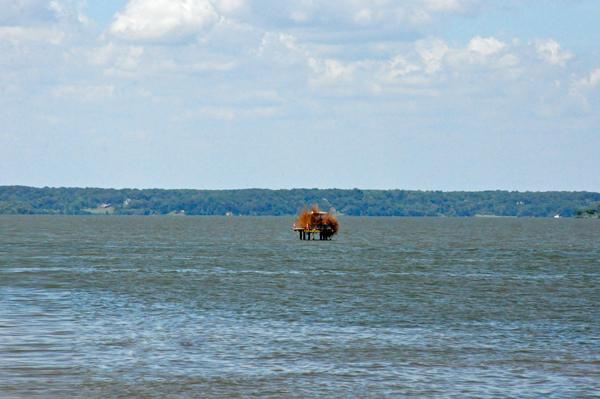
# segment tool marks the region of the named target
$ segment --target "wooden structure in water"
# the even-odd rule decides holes
[[[309,229],[303,228],[294,228],[295,231],[299,232],[299,240],[314,240],[318,232],[319,240],[330,240],[333,235],[333,231],[330,229],[322,229],[317,226],[309,226]]]
[[[326,212],[318,212],[314,211],[310,212],[312,224],[307,223],[305,227],[297,227],[294,223],[294,231],[298,231],[300,240],[315,240],[318,233],[319,240],[331,240],[336,231],[334,229],[330,224],[323,223],[323,216],[327,214]]]

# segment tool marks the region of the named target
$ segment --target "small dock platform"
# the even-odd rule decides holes
[[[334,215],[330,212],[321,212],[315,204],[311,211],[306,210],[302,212],[295,222],[293,227],[294,231],[298,232],[300,240],[316,240],[318,235],[318,240],[332,240],[332,236],[338,232],[339,225]]]

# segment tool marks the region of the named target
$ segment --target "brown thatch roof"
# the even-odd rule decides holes
[[[319,228],[330,229],[334,232],[332,233],[336,235],[339,229],[339,224],[337,220],[331,212],[321,212],[315,204],[311,210],[304,210],[299,216],[296,221],[296,225],[300,228],[302,228],[308,225],[311,228]]]

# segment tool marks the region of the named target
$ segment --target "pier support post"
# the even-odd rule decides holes
[[[311,231],[307,229],[303,229],[301,230],[297,230],[299,235],[299,240],[317,240],[316,234],[320,235],[319,236],[318,240],[322,241],[327,240],[332,240],[333,233],[329,230],[327,230],[321,231],[316,229],[316,230]]]

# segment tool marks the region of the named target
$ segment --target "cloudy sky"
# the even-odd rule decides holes
[[[0,185],[163,188],[274,188],[315,187],[447,190],[600,190],[600,3],[596,0],[276,0],[0,0]]]

